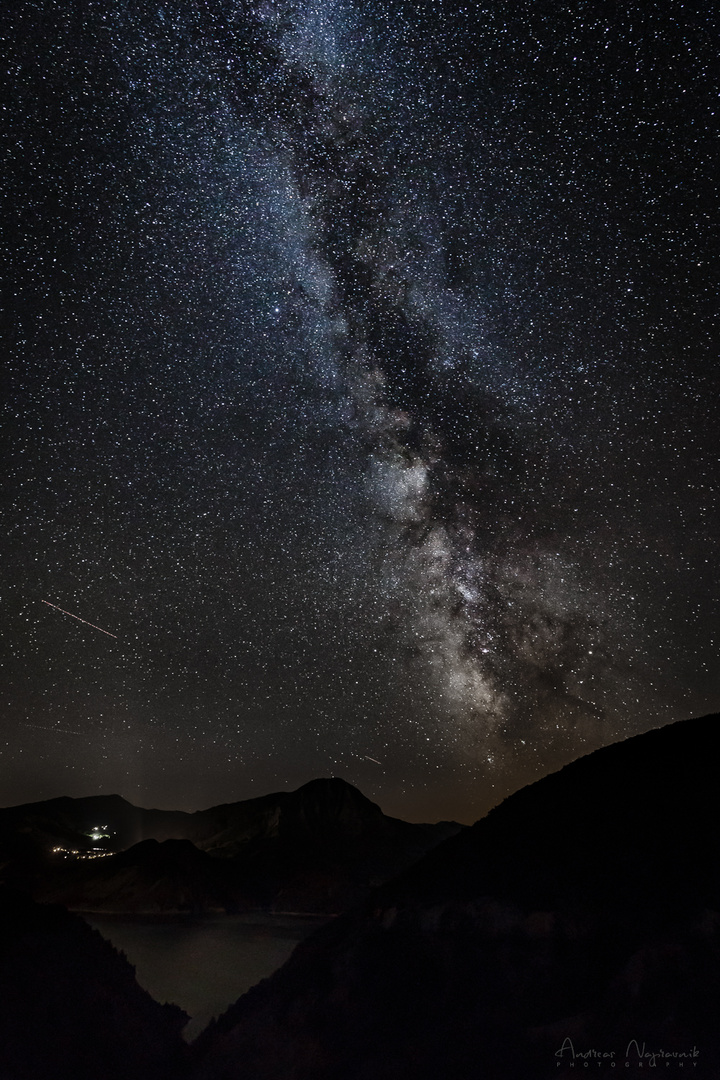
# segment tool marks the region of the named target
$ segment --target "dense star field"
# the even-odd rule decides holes
[[[339,774],[400,817],[473,820],[512,789],[608,741],[720,706],[717,654],[717,208],[718,28],[703,5],[512,2],[292,2],[24,0],[2,15],[9,84],[4,223],[10,256],[4,474],[1,803],[115,791],[140,804],[193,809]]]

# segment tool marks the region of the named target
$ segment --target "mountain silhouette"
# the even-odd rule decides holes
[[[342,778],[315,779],[294,792],[281,792],[192,813],[138,808],[116,795],[81,798],[62,798],[0,810],[0,872],[5,881],[30,892],[37,899],[60,902],[79,910],[129,912],[237,911],[255,907],[282,910],[336,913],[355,904],[373,888],[419,859],[436,844],[461,830],[457,823],[412,824],[384,815],[380,808]]]
[[[437,1080],[440,1076],[459,1080],[538,1080],[575,1077],[587,1059],[572,1054],[593,1053],[591,1075],[606,1078],[650,1068],[641,1053],[681,1056],[654,1058],[665,1075],[687,1074],[714,1080],[720,1075],[720,792],[717,780],[720,716],[709,716],[672,725],[602,749],[516,793],[472,827],[445,841],[399,876],[376,889],[360,908],[345,914],[303,942],[283,968],[238,1001],[195,1044],[198,1080],[247,1076],[257,1080]]]

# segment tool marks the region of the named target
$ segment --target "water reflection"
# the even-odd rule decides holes
[[[297,943],[327,921],[327,916],[275,915],[257,914],[237,916],[116,916],[102,915],[84,915],[87,922],[127,956],[136,969],[137,980],[157,1001],[179,1004],[192,1017],[184,1032],[186,1040],[193,1040],[213,1017],[219,1015],[241,995],[261,980],[269,976],[287,960]]]

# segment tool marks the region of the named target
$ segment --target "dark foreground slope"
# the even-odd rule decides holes
[[[0,876],[44,901],[58,901],[80,910],[136,911],[235,911],[255,907],[283,910],[337,913],[362,900],[372,888],[411,865],[441,841],[461,830],[457,823],[413,824],[389,817],[351,785],[338,778],[317,779],[292,792],[282,792],[193,813],[140,809],[113,795],[76,799],[64,798],[0,810]],[[92,854],[94,849],[117,852],[104,858],[80,859],[77,854]]]
[[[535,1080],[574,1077],[589,1059],[593,1077],[645,1076],[651,1061],[637,1052],[692,1056],[654,1058],[663,1075],[720,1078],[720,787],[717,781],[718,715],[676,724],[601,750],[512,796],[473,827],[444,843],[396,880],[377,890],[362,909],[338,919],[302,944],[282,970],[241,999],[197,1041],[197,1077],[204,1080],[430,1080]]]
[[[183,1076],[187,1051],[179,1033],[189,1017],[174,1005],[160,1005],[136,983],[132,965],[82,919],[57,906],[39,905],[12,891],[0,888],[0,1077],[4,1080],[177,1080]]]

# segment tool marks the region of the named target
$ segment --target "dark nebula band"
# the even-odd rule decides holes
[[[713,20],[699,7],[504,2],[486,7],[448,3],[149,3],[65,5],[39,0],[4,13],[15,101],[7,184],[13,270],[5,552],[6,802],[102,790],[190,809],[338,773],[402,817],[473,819],[513,788],[605,742],[717,706],[715,428],[710,404],[717,392],[714,236],[717,113]],[[66,620],[41,621],[37,601],[45,596],[118,632],[113,644]],[[64,730],[85,732],[85,742],[62,740]]]

